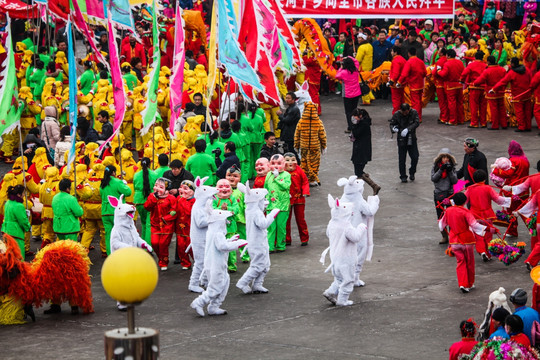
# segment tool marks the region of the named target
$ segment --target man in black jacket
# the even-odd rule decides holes
[[[99,136],[99,140],[103,141],[107,141],[113,134],[113,126],[109,120],[109,113],[105,110],[103,110],[98,113],[96,120],[102,123],[102,130],[100,135]]]
[[[419,117],[417,111],[411,108],[409,104],[403,103],[400,108],[400,110],[395,112],[390,122],[390,128],[393,133],[397,133],[397,139],[399,162],[399,169],[401,182],[406,183],[408,180],[406,170],[406,156],[408,152],[411,159],[411,165],[409,169],[409,179],[414,182],[419,155],[417,146],[416,129],[419,125]]]
[[[226,175],[227,170],[234,165],[240,169],[240,163],[235,151],[236,151],[236,146],[234,142],[230,141],[225,143],[224,148],[224,159],[221,163],[220,156],[220,152],[215,153],[216,160],[216,165],[218,168],[216,172],[216,176],[220,179],[224,179]]]
[[[409,55],[408,50],[412,47],[416,48],[416,55],[419,59],[423,61],[424,59],[424,50],[421,42],[417,41],[418,35],[415,28],[409,28],[409,33],[407,38],[408,39],[403,42],[402,47],[402,51],[401,55],[406,59],[408,59]]]
[[[300,111],[296,103],[297,98],[294,92],[288,92],[285,97],[285,102],[288,106],[284,113],[280,109],[277,113],[279,116],[280,120],[278,124],[278,127],[281,131],[280,139],[287,145],[285,151],[294,153],[299,163],[299,158],[297,154],[294,149],[294,137],[296,128],[299,121],[301,117]]]
[[[164,175],[162,176],[172,181],[171,182],[169,193],[175,196],[178,196],[178,190],[182,182],[186,180],[194,181],[194,176],[190,172],[185,169],[182,161],[177,159],[171,161],[169,166],[170,170],[165,171]]]
[[[477,149],[479,143],[477,139],[471,138],[467,138],[464,142],[464,149],[465,153],[463,163],[461,169],[457,170],[457,175],[458,179],[463,178],[466,182],[466,187],[474,184],[473,175],[476,170],[484,170],[488,175],[487,166],[487,160],[484,154]],[[489,180],[488,177],[485,181],[486,184],[489,184]]]

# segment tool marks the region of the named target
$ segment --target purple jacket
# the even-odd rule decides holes
[[[336,75],[336,79],[341,80],[343,84],[344,92],[344,97],[349,98],[353,98],[361,95],[360,85],[359,84],[360,80],[358,71],[351,73],[347,70],[343,69],[339,69]],[[357,71],[360,65],[356,59],[352,58],[355,64]]]

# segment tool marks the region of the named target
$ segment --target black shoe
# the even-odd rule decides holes
[[[414,174],[410,174],[409,177],[410,181],[414,181],[415,179],[415,178]]]
[[[72,315],[76,315],[79,314],[79,307],[77,306],[72,306],[71,309],[71,313]]]
[[[483,126],[479,126],[482,128],[487,128],[487,125],[481,125]]]
[[[471,128],[479,128],[479,126],[475,126],[469,125],[466,127]]]
[[[286,243],[286,246],[291,246],[293,244],[289,243]]]
[[[351,133],[351,130],[350,129],[346,129],[344,132],[344,133],[349,134]]]
[[[495,128],[492,127],[488,128],[488,130],[499,130],[499,128]]]
[[[44,311],[44,314],[48,314],[46,315],[52,314],[56,314],[61,312],[61,306],[57,304],[51,304],[50,308]]]
[[[308,246],[308,242],[304,242],[300,244],[302,245],[300,246]]]
[[[25,315],[31,318],[32,322],[35,322],[35,313],[34,313],[32,305],[28,305],[24,306],[24,311]]]
[[[282,253],[286,251],[285,249],[281,250],[280,251],[279,249],[275,251],[278,253]]]
[[[244,264],[249,263],[249,260],[242,260],[242,264],[243,262]]]
[[[401,178],[401,182],[403,183],[407,183],[408,182],[407,178]]]
[[[236,272],[238,270],[234,270],[228,269],[228,273],[231,274]]]
[[[531,271],[533,267],[532,266],[529,262],[524,263],[526,264],[527,270],[530,272]]]
[[[526,130],[516,129],[516,130],[513,131],[517,132],[526,132]]]
[[[469,293],[469,289],[462,286],[460,286],[460,290],[464,293]]]

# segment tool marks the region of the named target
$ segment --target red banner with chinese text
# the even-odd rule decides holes
[[[276,0],[285,13],[285,16],[289,18],[351,18],[397,18],[401,19],[406,18],[453,18],[454,10],[454,0]]]

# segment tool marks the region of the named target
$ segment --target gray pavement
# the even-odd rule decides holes
[[[490,293],[503,285],[509,294],[517,286],[530,290],[533,284],[522,261],[509,267],[497,261],[484,263],[476,256],[477,288],[464,295],[458,290],[455,272],[455,260],[444,255],[444,246],[440,245],[432,196],[433,187],[429,177],[433,159],[441,147],[449,147],[461,165],[463,155],[462,142],[466,136],[476,136],[490,164],[499,156],[507,156],[508,141],[514,139],[521,143],[532,164],[540,160],[540,142],[535,133],[515,133],[511,130],[489,132],[484,129],[469,129],[465,126],[451,127],[436,124],[438,107],[431,103],[424,113],[424,121],[418,130],[420,160],[415,183],[401,184],[398,178],[396,139],[391,139],[387,121],[391,115],[391,103],[379,100],[367,109],[372,117],[373,160],[365,169],[382,186],[380,210],[376,216],[374,233],[375,245],[373,260],[365,266],[362,277],[367,286],[355,289],[351,297],[355,304],[347,308],[335,308],[321,295],[333,279],[318,261],[328,242],[324,232],[330,215],[326,194],[341,195],[342,191],[336,184],[337,178],[352,175],[351,144],[346,133],[343,107],[340,96],[323,97],[323,118],[329,138],[329,150],[321,165],[321,187],[313,189],[305,210],[311,237],[309,246],[301,248],[297,235],[285,253],[271,255],[272,267],[264,283],[271,293],[264,295],[243,295],[234,285],[248,265],[239,263],[239,271],[231,276],[231,286],[223,307],[230,313],[224,316],[199,318],[188,305],[197,296],[187,290],[189,271],[182,271],[179,265],[171,265],[167,272],[161,273],[156,292],[137,309],[137,325],[160,329],[161,359],[212,359],[216,358],[275,359],[446,359],[450,344],[460,339],[459,322],[472,316],[480,324]],[[43,308],[37,309],[37,323],[0,328],[1,359],[99,359],[104,357],[103,335],[106,330],[126,326],[126,316],[116,310],[115,302],[103,291],[100,279],[102,260],[97,250],[91,254],[95,314],[70,316],[68,304],[63,305],[64,313],[57,316],[43,316]],[[526,230],[520,222],[520,239],[529,241]],[[365,195],[372,191],[366,186]]]

